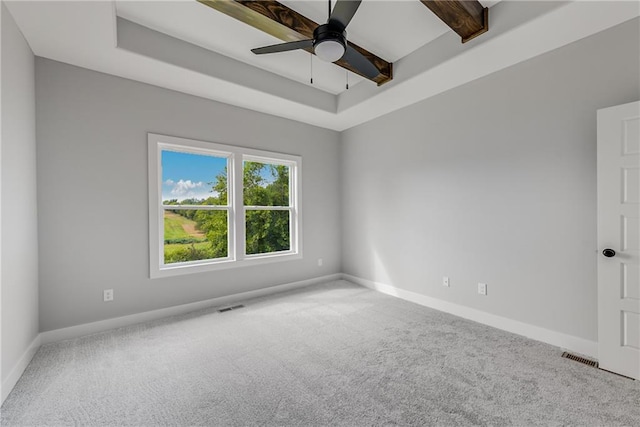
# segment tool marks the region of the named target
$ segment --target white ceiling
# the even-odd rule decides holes
[[[54,60],[332,129],[343,130],[613,26],[640,15],[640,2],[582,2],[558,3],[543,2],[481,1],[483,5],[490,6],[490,31],[465,45],[461,45],[459,37],[417,0],[364,0],[348,28],[348,39],[394,64],[394,80],[380,87],[349,72],[350,90],[345,90],[346,73],[344,69],[314,58],[313,67],[314,85],[309,85],[310,55],[305,52],[291,52],[257,56],[250,53],[251,48],[281,42],[275,38],[192,0],[174,1],[29,1],[5,2],[36,55]],[[318,23],[326,21],[327,3],[319,0],[288,1],[281,2]],[[124,25],[116,16],[135,23]]]

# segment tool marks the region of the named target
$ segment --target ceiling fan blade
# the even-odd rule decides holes
[[[300,49],[304,49],[313,47],[313,40],[302,40],[284,43],[273,45],[257,48],[251,50],[253,53],[258,55],[289,51]]]
[[[367,77],[371,79],[379,75],[379,71],[368,59],[355,49],[348,44],[344,55],[342,59],[349,63],[352,66]]]
[[[358,8],[362,0],[337,0],[337,1],[329,18],[329,23],[335,24],[337,23],[342,26],[343,30],[344,30],[352,19]]]

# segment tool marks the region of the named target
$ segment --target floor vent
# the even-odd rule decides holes
[[[225,312],[242,308],[244,308],[244,305],[240,304],[238,305],[233,306],[229,307],[226,307],[218,310],[218,312],[222,313]]]
[[[598,362],[596,361],[584,358],[567,352],[563,352],[562,357],[565,358],[576,361],[583,364],[593,367],[598,368]]]

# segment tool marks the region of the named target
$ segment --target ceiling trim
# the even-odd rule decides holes
[[[315,29],[319,24],[274,0],[249,1],[243,0],[196,0],[200,3],[236,19],[259,30],[263,31],[286,42],[313,39]],[[392,80],[393,76],[392,64],[363,48],[349,41],[348,44],[363,55],[375,66],[379,73],[376,77],[369,78],[343,59],[339,59],[335,64],[374,82],[379,86]],[[314,54],[313,49],[309,47],[308,52]]]

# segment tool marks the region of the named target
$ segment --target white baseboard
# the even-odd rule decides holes
[[[76,338],[87,335],[117,328],[187,313],[212,307],[228,305],[240,301],[272,294],[321,283],[339,279],[343,276],[339,273],[315,278],[236,294],[160,309],[114,318],[44,332],[40,334],[42,344]]]
[[[27,348],[7,377],[1,384],[0,397],[0,406],[10,393],[22,375],[41,345],[41,336],[39,333]]]
[[[581,338],[496,315],[479,310],[391,286],[350,275],[343,273],[342,278],[356,284],[393,296],[480,323],[543,342],[577,353],[597,359],[598,355],[598,343]]]

